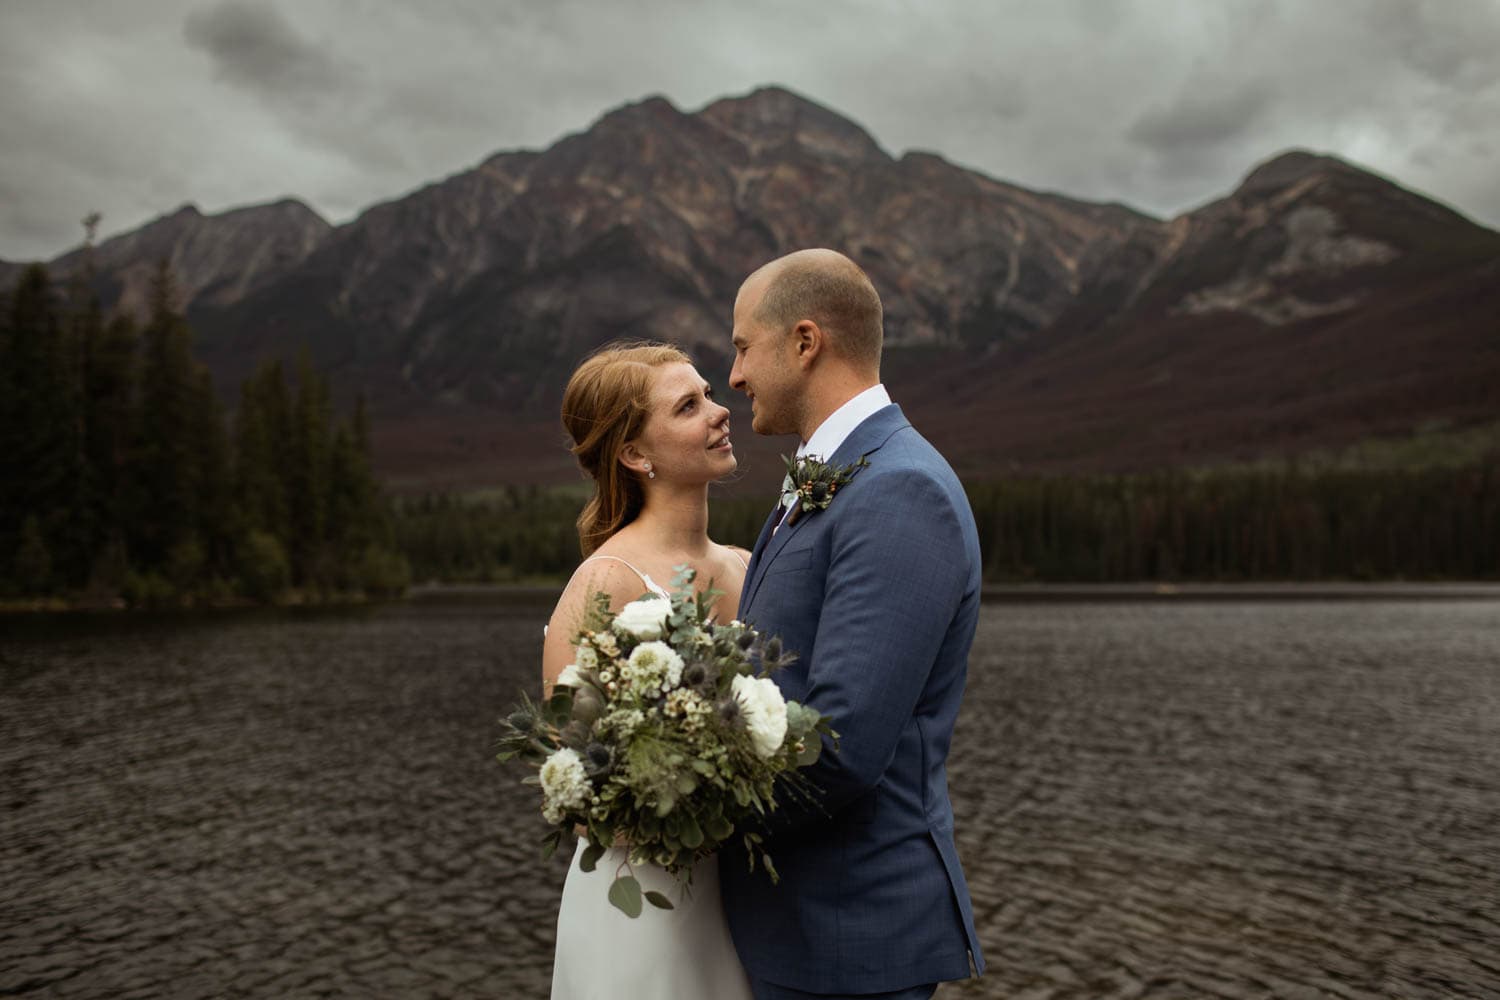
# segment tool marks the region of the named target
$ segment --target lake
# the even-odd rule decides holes
[[[1073,998],[1180,997],[1494,997],[1500,994],[1500,599],[1421,589],[1351,600],[1313,593],[1291,601],[1218,593],[1214,600],[1021,596],[985,605],[950,767],[959,839],[990,971],[982,980],[942,987],[938,997]],[[402,603],[345,610],[0,618],[0,795],[0,993],[66,997],[251,996],[546,997],[563,860],[537,861],[537,794],[490,756],[496,720],[535,678],[548,595],[451,592]]]

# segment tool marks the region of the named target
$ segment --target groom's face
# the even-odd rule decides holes
[[[735,304],[732,340],[735,351],[735,360],[730,376],[731,387],[746,394],[752,405],[752,428],[757,434],[774,435],[798,433],[798,403],[801,391],[800,381],[792,352],[795,344],[788,332],[757,320],[756,313],[765,290],[765,281],[753,278],[741,288]]]

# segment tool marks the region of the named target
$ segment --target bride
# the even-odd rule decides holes
[[[595,493],[577,521],[584,560],[572,576],[551,617],[544,644],[542,685],[547,692],[572,657],[571,642],[593,593],[607,592],[614,611],[648,591],[665,597],[676,566],[686,564],[696,569],[695,586],[723,591],[714,610],[722,621],[735,616],[749,553],[713,542],[707,535],[707,486],[736,470],[726,408],[713,401],[711,389],[680,350],[667,344],[606,346],[583,362],[571,377],[563,399],[563,421],[579,463],[594,480]],[[634,872],[645,890],[656,889],[673,900],[674,910],[648,909],[631,920],[607,901],[607,890],[626,854],[618,848],[608,851],[591,874],[578,865],[585,844],[580,839],[564,885],[558,918],[552,999],[709,997],[719,1000],[749,1000],[751,994],[721,911],[716,860],[709,858],[693,868],[690,896],[677,892],[675,880],[662,869],[637,865]]]

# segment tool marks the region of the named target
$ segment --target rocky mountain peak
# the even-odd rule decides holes
[[[1343,161],[1331,156],[1319,154],[1304,150],[1291,150],[1282,153],[1260,164],[1250,171],[1236,191],[1236,196],[1260,196],[1293,186],[1312,177],[1336,172],[1353,174],[1359,172]]]
[[[772,86],[758,89],[743,97],[727,98],[714,102],[697,113],[699,117],[735,135],[756,151],[779,147],[790,142],[821,155],[854,161],[889,157],[865,130],[850,120],[810,100],[784,88]]]

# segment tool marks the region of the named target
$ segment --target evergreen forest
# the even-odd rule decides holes
[[[28,268],[0,306],[0,605],[167,606],[306,603],[400,595],[412,581],[556,583],[580,558],[574,522],[585,500],[585,490],[510,486],[476,495],[386,496],[372,473],[369,422],[362,396],[346,417],[334,413],[328,381],[304,357],[290,374],[281,361],[265,362],[242,384],[231,420],[205,368],[193,358],[192,332],[177,306],[170,269],[158,266],[145,321],[105,316],[85,280],[59,289],[40,265]],[[1500,579],[1500,450],[1493,448],[1454,461],[1366,466],[1286,463],[1117,475],[1016,476],[967,484],[989,582],[1228,582]],[[709,530],[716,540],[751,547],[770,501],[714,495]]]
[[[368,423],[362,398],[347,419],[334,415],[328,383],[304,359],[291,380],[280,361],[266,363],[245,381],[231,422],[206,369],[193,357],[192,332],[177,306],[172,274],[164,262],[157,267],[144,324],[122,315],[106,320],[86,280],[58,289],[40,264],[27,268],[0,307],[0,601],[47,599],[84,606],[195,606],[243,603],[305,603],[400,594],[407,586],[409,567],[395,548],[391,510],[371,472]]]

